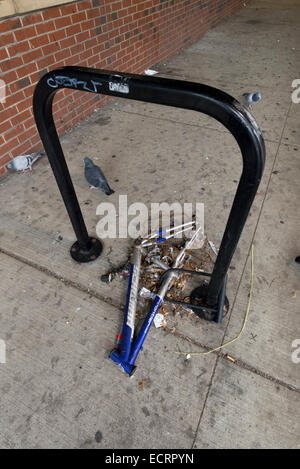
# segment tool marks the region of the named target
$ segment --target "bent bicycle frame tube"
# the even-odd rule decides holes
[[[265,160],[265,147],[262,134],[255,120],[247,108],[225,92],[206,85],[191,82],[80,67],[70,66],[51,71],[41,78],[36,87],[33,100],[33,109],[38,130],[76,235],[77,241],[71,250],[71,256],[80,262],[86,262],[97,258],[103,248],[98,240],[89,237],[61,146],[54,122],[52,110],[53,99],[59,89],[65,88],[159,104],[198,111],[214,118],[225,126],[235,138],[241,151],[243,160],[243,169],[217,257],[208,287],[206,302],[210,306],[216,304],[223,285],[225,277],[262,177]]]

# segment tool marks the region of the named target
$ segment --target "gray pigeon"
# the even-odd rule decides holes
[[[28,170],[32,171],[32,166],[35,161],[40,158],[44,156],[44,155],[45,154],[36,152],[29,155],[23,155],[15,157],[11,162],[7,165],[9,169],[11,169],[15,171],[20,171],[25,172],[23,171],[30,169]]]
[[[258,103],[262,98],[261,93],[257,92],[253,93],[244,93],[242,96],[242,100],[243,104],[251,108],[252,108],[253,105]]]
[[[103,191],[106,195],[110,195],[114,193],[114,190],[111,189],[102,171],[99,166],[95,165],[91,159],[89,158],[84,158],[85,168],[85,172],[84,170],[85,177],[90,186],[90,188],[96,188]]]

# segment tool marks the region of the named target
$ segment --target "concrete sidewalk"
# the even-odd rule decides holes
[[[68,252],[74,236],[47,160],[39,160],[32,173],[7,175],[0,180],[1,216],[0,239],[1,274],[0,335],[7,345],[7,364],[0,364],[0,448],[295,448],[300,446],[299,365],[292,361],[293,341],[300,338],[300,268],[293,260],[300,252],[299,231],[300,106],[291,102],[292,81],[299,77],[300,53],[299,2],[293,0],[254,0],[230,19],[209,32],[202,39],[159,69],[160,75],[205,83],[220,88],[236,97],[247,91],[261,91],[264,100],[253,111],[264,133],[267,151],[267,161],[263,180],[231,266],[228,293],[232,308],[229,317],[219,326],[197,319],[179,322],[176,335],[153,328],[139,357],[136,375],[129,381],[105,356],[113,348],[122,320],[120,305],[125,302],[126,282],[118,281],[106,286],[98,278],[112,266],[119,265],[127,256],[128,240],[105,241],[104,254],[94,263],[80,266],[71,260]],[[191,112],[119,99],[114,100],[62,138],[63,148],[90,233],[94,232],[97,221],[96,206],[107,198],[96,191],[88,192],[83,175],[82,157],[97,158],[115,193],[109,200],[117,203],[119,194],[128,194],[128,202],[204,202],[207,237],[219,246],[243,164],[237,144],[224,128],[210,118]],[[235,336],[241,327],[248,300],[250,276],[250,245],[255,245],[255,278],[253,302],[245,334],[222,353],[188,359],[169,351],[178,349],[200,351],[203,344],[212,347]],[[180,334],[188,336],[192,343],[182,339]],[[236,360],[229,362],[226,352]]]

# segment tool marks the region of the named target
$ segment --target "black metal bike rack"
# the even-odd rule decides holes
[[[241,151],[243,160],[243,169],[212,274],[209,283],[200,293],[204,298],[207,307],[216,308],[215,321],[220,322],[220,303],[223,299],[228,269],[259,185],[263,172],[265,160],[265,146],[261,131],[249,110],[235,99],[222,91],[206,85],[191,82],[79,67],[70,66],[51,71],[41,78],[36,87],[33,100],[33,109],[38,130],[77,238],[71,249],[71,255],[77,262],[88,262],[94,260],[101,254],[102,244],[100,240],[89,237],[55,126],[52,110],[53,99],[59,89],[65,88],[159,104],[198,111],[210,116],[223,124],[235,138]]]

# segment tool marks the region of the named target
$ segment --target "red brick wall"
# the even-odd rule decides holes
[[[42,148],[32,114],[32,97],[35,85],[41,76],[51,69],[66,65],[78,65],[137,73],[141,73],[147,68],[158,62],[163,62],[197,39],[218,22],[231,15],[243,4],[244,0],[83,0],[62,6],[50,8],[20,16],[11,17],[0,21],[0,78],[6,82],[6,103],[0,103],[0,175],[5,172],[5,167],[12,157]],[[55,119],[60,134],[90,113],[109,98],[81,92],[68,90],[60,90],[55,99]]]

